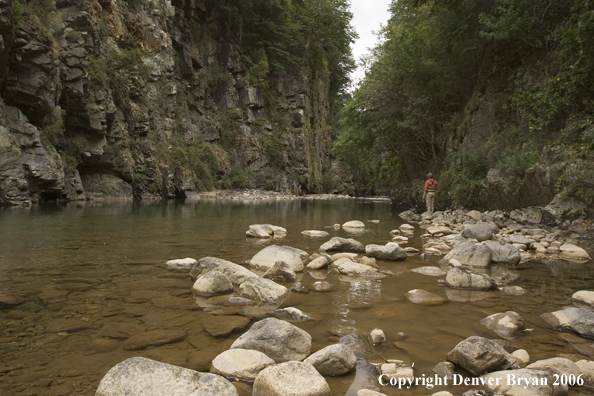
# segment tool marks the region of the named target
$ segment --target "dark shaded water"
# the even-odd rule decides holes
[[[387,203],[361,200],[295,201],[199,201],[183,203],[85,205],[0,210],[0,292],[22,298],[21,304],[0,311],[0,395],[93,395],[100,379],[112,366],[131,356],[142,356],[190,368],[201,368],[230,345],[240,334],[217,339],[204,331],[200,322],[213,315],[198,308],[190,292],[192,283],[189,276],[164,269],[162,263],[173,258],[216,256],[242,264],[266,245],[274,243],[293,246],[314,254],[325,240],[301,235],[301,231],[311,229],[326,230],[333,236],[352,236],[364,243],[383,244],[391,240],[388,232],[402,223]],[[528,292],[520,297],[492,291],[481,300],[472,302],[451,301],[439,306],[422,307],[409,303],[403,295],[413,288],[421,288],[445,297],[456,297],[435,278],[411,272],[413,268],[437,264],[437,258],[426,262],[415,256],[399,263],[379,262],[380,266],[396,274],[380,280],[353,281],[334,272],[320,274],[336,286],[332,293],[293,294],[283,306],[292,306],[319,317],[319,321],[297,324],[313,336],[315,350],[336,342],[338,334],[358,333],[365,338],[375,326],[385,331],[388,342],[370,349],[369,360],[398,359],[415,364],[415,375],[426,373],[459,342],[470,335],[496,336],[478,324],[479,320],[493,313],[514,310],[524,317],[534,330],[512,345],[528,350],[532,360],[557,356],[581,359],[590,351],[589,344],[550,330],[540,315],[570,304],[574,291],[592,288],[594,277],[593,266],[562,262],[531,262],[514,269],[521,277],[512,284],[524,287]],[[141,330],[184,329],[189,335],[184,341],[136,351],[122,349],[124,339],[108,337],[112,324],[125,324]],[[352,375],[328,379],[334,395],[354,395],[362,386],[389,394],[428,394],[436,392],[422,387],[404,392],[388,387],[380,388],[375,378],[360,370]],[[247,239],[244,232],[253,223],[269,223],[285,227],[289,231],[287,237],[276,241]],[[354,219],[364,221],[368,228],[356,236],[330,227]],[[408,246],[421,247],[419,228]],[[304,273],[303,282],[307,287],[318,279]],[[250,386],[238,384],[241,394],[250,395]],[[449,390],[458,394],[462,389],[454,387]]]

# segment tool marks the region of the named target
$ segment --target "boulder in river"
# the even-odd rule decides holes
[[[353,370],[357,362],[357,358],[351,349],[347,346],[343,344],[335,344],[326,347],[314,353],[304,360],[304,362],[313,365],[320,374],[324,376],[336,376],[343,375]]]
[[[231,349],[237,348],[257,350],[267,355],[278,363],[294,360],[303,360],[309,355],[311,348],[311,344],[312,338],[308,333],[286,321],[273,318],[266,318],[255,323],[247,332],[242,335],[231,345]]]
[[[289,361],[265,369],[259,374],[254,383],[252,395],[256,396],[331,396],[330,387],[326,381],[311,364],[306,363],[299,361]]]
[[[407,292],[405,296],[409,301],[415,304],[424,305],[438,305],[444,303],[445,299],[433,293],[420,289],[414,289]]]
[[[320,251],[335,251],[346,252],[361,253],[365,251],[364,245],[360,242],[352,238],[334,237],[320,246]]]
[[[273,360],[260,351],[242,349],[238,348],[225,351],[217,356],[212,362],[210,372],[224,377],[231,380],[238,380],[248,382],[254,382],[259,373],[266,368],[276,364]]]
[[[581,290],[577,292],[572,295],[572,302],[576,305],[580,307],[585,307],[590,309],[594,309],[594,291]]]
[[[415,221],[419,221],[421,220],[421,216],[417,214],[414,211],[410,210],[406,210],[408,211],[401,212],[399,215],[400,219],[401,217],[402,219],[410,222]]]
[[[194,264],[198,261],[192,258],[185,258],[183,259],[177,259],[169,260],[165,263],[165,267],[170,270],[185,272],[190,271]]]
[[[300,310],[294,307],[285,307],[287,308],[279,309],[275,310],[273,314],[276,318],[293,322],[302,322],[306,321],[313,320],[313,318],[307,314]]]
[[[491,223],[480,223],[476,224],[470,225],[463,230],[461,235],[465,238],[470,239],[475,239],[480,242],[492,239],[493,235],[497,233],[499,229],[495,224]]]
[[[218,270],[227,276],[233,285],[237,286],[244,282],[247,278],[258,278],[258,275],[252,272],[248,269],[239,265],[223,259],[212,257],[204,257],[197,262],[191,269],[190,274],[193,280],[196,280],[200,275],[213,270]]]
[[[324,254],[317,257],[307,264],[307,269],[312,270],[326,269],[331,263],[332,259],[328,256]]]
[[[100,383],[95,394],[97,396],[155,395],[204,396],[238,396],[237,390],[229,381],[218,375],[200,372],[140,357],[132,357],[116,365],[105,374]]]
[[[295,282],[297,278],[295,272],[288,264],[283,261],[278,260],[263,276],[264,278],[279,282]]]
[[[400,261],[406,259],[407,255],[406,251],[402,248],[397,245],[387,246],[383,245],[370,244],[365,246],[365,252],[367,256],[382,260]]]
[[[353,220],[347,222],[342,225],[343,228],[358,228],[360,229],[365,228],[365,224],[361,221],[357,220]]]
[[[158,329],[160,330],[153,330],[140,333],[133,335],[124,342],[123,349],[128,350],[136,350],[145,348],[149,346],[157,346],[182,341],[187,337],[188,333],[185,331],[180,329],[168,330]]]
[[[451,228],[446,226],[432,225],[434,226],[430,226],[425,230],[430,234],[435,235],[439,234],[448,235],[452,233],[453,232]]]
[[[589,338],[594,338],[594,312],[585,309],[574,307],[570,307],[557,311],[541,315],[542,318],[554,327],[562,331],[569,331],[574,332],[581,336]]]
[[[227,276],[218,270],[213,270],[201,275],[195,282],[192,288],[193,294],[206,297],[221,294],[233,292],[233,285]]]
[[[518,264],[521,260],[521,256],[519,251],[514,245],[507,243],[503,241],[496,241],[491,240],[483,242],[483,244],[488,247],[491,252],[491,261],[494,263],[498,263],[510,265],[514,265]]]
[[[518,369],[514,370],[506,370],[494,372],[481,377],[488,389],[500,395],[537,396],[550,396],[552,395],[559,396],[567,394],[567,386],[562,386],[558,387],[554,386],[555,378],[551,372],[544,370]],[[511,382],[510,378],[514,379]]]
[[[508,311],[506,312],[493,314],[485,318],[480,321],[481,324],[494,332],[501,337],[507,340],[514,340],[524,335],[526,329],[525,322],[522,316],[513,311]]]
[[[287,234],[287,230],[285,228],[268,224],[254,224],[249,226],[249,228],[246,232],[246,236],[249,237],[260,238],[283,237]]]
[[[484,373],[499,370],[504,370],[513,366],[515,360],[502,346],[495,342],[486,338],[477,336],[472,336],[458,343],[455,348],[446,355],[447,360],[461,367],[473,375],[480,375]]]
[[[568,378],[573,375],[576,379],[581,373],[581,371],[577,364],[567,358],[555,357],[536,361],[526,366],[526,368],[531,369],[551,370],[551,369],[556,371]]]
[[[264,248],[254,255],[250,261],[250,265],[262,270],[267,270],[272,267],[273,267],[277,260],[283,261],[288,264],[296,272],[300,272],[304,270],[304,261],[309,258],[309,254],[303,250],[288,246],[271,245]]]
[[[337,268],[340,273],[350,276],[355,276],[364,274],[372,272],[377,272],[376,268],[363,264],[353,262],[346,259],[341,259],[341,261]]]
[[[369,337],[370,341],[374,346],[379,344],[385,341],[386,339],[385,333],[380,329],[376,328],[370,332]]]
[[[325,231],[317,230],[305,230],[301,232],[301,234],[312,237],[325,237],[329,236],[329,233]]]
[[[453,268],[446,274],[446,285],[454,289],[477,290],[490,290],[495,288],[496,286],[495,282],[487,275],[471,270],[463,268]]]
[[[560,257],[563,258],[575,260],[590,260],[590,256],[584,249],[577,246],[571,243],[564,243],[560,248]]]
[[[239,286],[238,292],[242,297],[270,304],[280,304],[289,296],[290,292],[287,288],[271,280],[257,277],[248,279]]]
[[[455,246],[444,258],[443,262],[447,263],[450,259],[455,259],[465,266],[485,268],[489,266],[492,256],[490,249],[482,243],[465,242]]]

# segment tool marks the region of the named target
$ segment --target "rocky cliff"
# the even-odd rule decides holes
[[[294,193],[318,191],[322,188],[324,172],[329,168],[330,129],[328,125],[330,80],[329,73],[306,67],[295,68],[285,73],[261,72],[269,65],[246,58],[246,47],[230,33],[232,21],[224,16],[215,0],[152,0],[147,1],[85,0],[0,0],[0,197],[5,204],[26,204],[46,199],[89,199],[107,197],[182,197],[186,191],[219,188],[256,187]]]

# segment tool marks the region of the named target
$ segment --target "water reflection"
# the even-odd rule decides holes
[[[20,209],[0,209],[0,294],[14,297],[16,302],[0,309],[0,395],[60,394],[93,395],[100,378],[110,367],[131,356],[142,356],[206,371],[212,358],[230,346],[239,333],[214,338],[202,326],[214,315],[244,315],[253,322],[265,314],[256,307],[212,304],[214,311],[203,310],[190,293],[192,282],[187,274],[165,270],[162,263],[174,258],[214,256],[242,264],[265,246],[272,244],[290,245],[311,253],[332,236],[353,237],[364,244],[389,242],[390,232],[402,223],[386,202],[344,200],[328,201],[216,201],[78,204]],[[428,276],[409,271],[414,268],[437,264],[439,257],[424,261],[415,255],[400,263],[378,262],[384,279],[348,278],[327,270],[303,274],[303,293],[293,293],[285,305],[289,304],[321,320],[296,324],[311,334],[316,348],[321,348],[351,334],[361,353],[357,372],[347,376],[328,379],[334,395],[354,395],[361,386],[391,394],[425,394],[419,389],[402,393],[390,388],[379,388],[371,362],[397,358],[414,364],[419,373],[427,372],[463,339],[471,335],[493,336],[477,322],[490,314],[514,310],[524,317],[532,332],[513,345],[528,350],[533,360],[560,355],[577,357],[592,356],[590,342],[551,330],[539,316],[571,304],[571,295],[578,290],[591,288],[593,278],[592,264],[576,264],[565,261],[526,262],[512,271],[520,277],[510,280],[510,286],[523,288],[524,294],[498,292],[466,292],[448,289],[437,281],[444,278]],[[184,330],[188,335],[183,341],[128,352],[123,346],[128,335],[121,331]],[[288,235],[282,240],[261,240],[244,237],[249,224],[268,223],[288,228]],[[408,303],[403,294],[417,287],[451,300],[438,307],[423,307]],[[365,232],[353,235],[332,225],[358,219],[366,224]],[[367,334],[376,327],[383,329],[388,341],[372,348],[367,341]],[[304,230],[325,230],[331,234],[326,238],[313,238],[300,234]],[[416,228],[409,245],[421,250],[421,230]],[[331,288],[325,292],[313,291],[314,282],[327,282]],[[508,280],[509,272],[498,272]],[[241,391],[249,395],[249,387]]]

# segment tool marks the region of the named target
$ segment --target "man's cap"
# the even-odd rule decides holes
[[[428,178],[432,178],[433,176],[433,174],[432,173],[428,173],[427,176]]]

